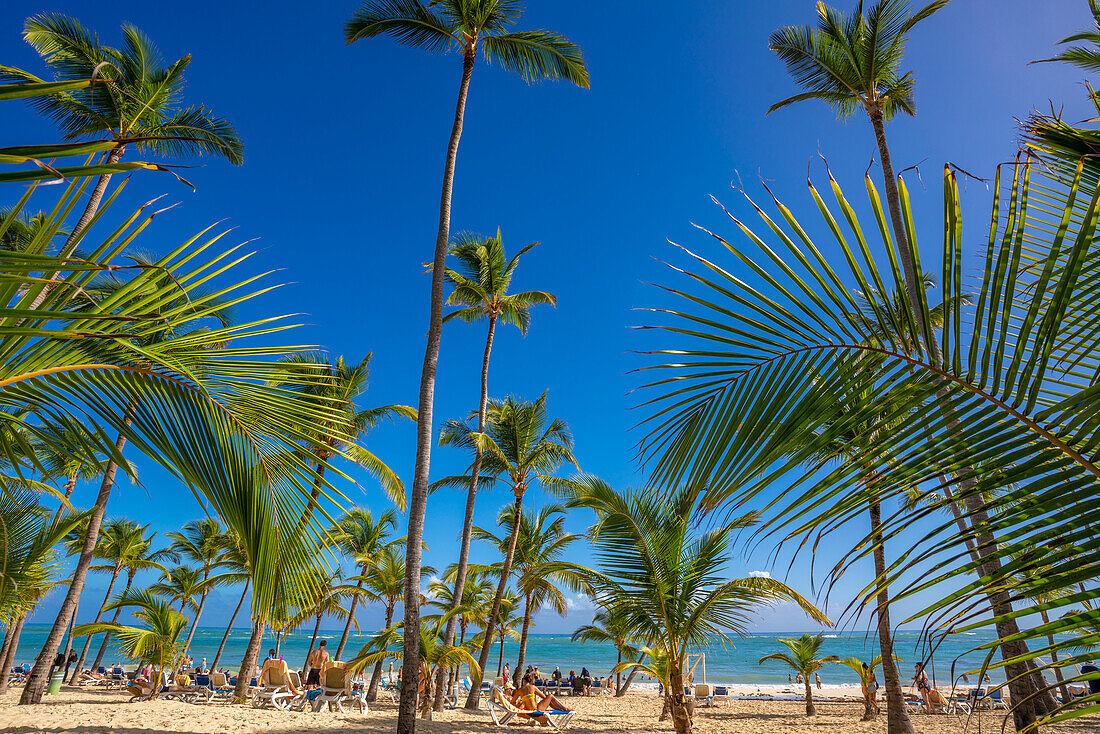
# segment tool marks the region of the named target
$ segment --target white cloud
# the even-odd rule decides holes
[[[755,570],[748,573],[749,577],[766,578],[771,578],[769,571]]]
[[[436,575],[432,575],[429,579],[429,585],[427,589],[422,589],[421,594],[428,600],[432,600],[436,598],[437,594],[431,590],[431,584],[438,583],[442,583],[442,579]]]

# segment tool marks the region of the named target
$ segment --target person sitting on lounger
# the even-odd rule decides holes
[[[542,692],[533,684],[534,677],[532,673],[528,673],[524,677],[519,688],[512,693],[512,703],[518,708],[530,711],[546,711],[551,708],[562,711],[570,711],[558,698],[552,694]]]
[[[265,675],[268,671],[273,669],[279,672],[287,687],[291,693],[297,696],[301,693],[295,686],[292,679],[289,675],[288,667],[285,660],[269,657],[264,663],[259,675],[258,681],[263,684],[265,680]]]

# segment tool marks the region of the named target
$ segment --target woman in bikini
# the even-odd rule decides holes
[[[552,707],[557,710],[566,711],[571,711],[552,694],[542,692],[533,683],[534,674],[528,673],[524,677],[519,688],[514,691],[512,697],[512,703],[518,708],[530,711],[545,711]]]

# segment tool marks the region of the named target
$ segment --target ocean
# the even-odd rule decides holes
[[[760,665],[759,658],[782,649],[776,638],[800,633],[756,633],[746,638],[735,638],[732,645],[715,644],[704,650],[707,682],[723,684],[786,684],[788,671],[781,663],[773,661]],[[569,635],[534,634],[529,637],[526,661],[548,674],[558,665],[565,674],[585,666],[595,675],[607,675],[616,660],[614,647],[608,644],[571,642]],[[940,644],[929,669],[938,686],[952,685],[952,664],[956,682],[962,672],[979,668],[984,655],[972,653],[973,648],[994,638],[991,631],[953,635]],[[878,651],[877,636],[871,633],[826,632],[822,655],[853,656],[869,661]],[[911,678],[914,662],[923,659],[922,637],[917,633],[901,631],[896,636],[895,649],[903,679]],[[48,626],[27,624],[24,628],[16,657],[17,663],[33,662],[48,633]],[[211,663],[225,628],[199,628],[190,647],[196,662],[204,657]],[[249,636],[249,629],[237,628],[231,634],[218,667],[234,670],[239,667]],[[290,633],[282,643],[281,653],[292,667],[303,665],[310,641],[311,631]],[[857,676],[845,666],[827,666],[821,673],[824,683],[858,685]],[[131,663],[113,643],[104,658],[104,664]],[[318,638],[327,640],[330,651],[335,651],[341,635],[341,630],[322,630]],[[366,642],[367,636],[352,635],[343,656],[346,660]],[[504,660],[514,667],[518,654],[518,644],[511,640],[505,643]],[[499,646],[494,646],[488,666],[493,674],[497,670]],[[275,644],[274,635],[265,636],[261,657]],[[990,675],[995,682],[1003,681],[1003,674],[995,670]],[[98,637],[90,650],[93,658],[99,643]],[[702,671],[696,668],[696,682],[702,682]],[[78,651],[84,640],[79,637],[74,645]]]

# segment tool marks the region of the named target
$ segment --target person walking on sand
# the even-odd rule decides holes
[[[321,671],[325,663],[329,661],[329,655],[326,649],[327,640],[321,640],[318,647],[311,652],[307,658],[306,663],[308,670],[307,678],[305,683],[306,687],[320,687],[320,677]]]

